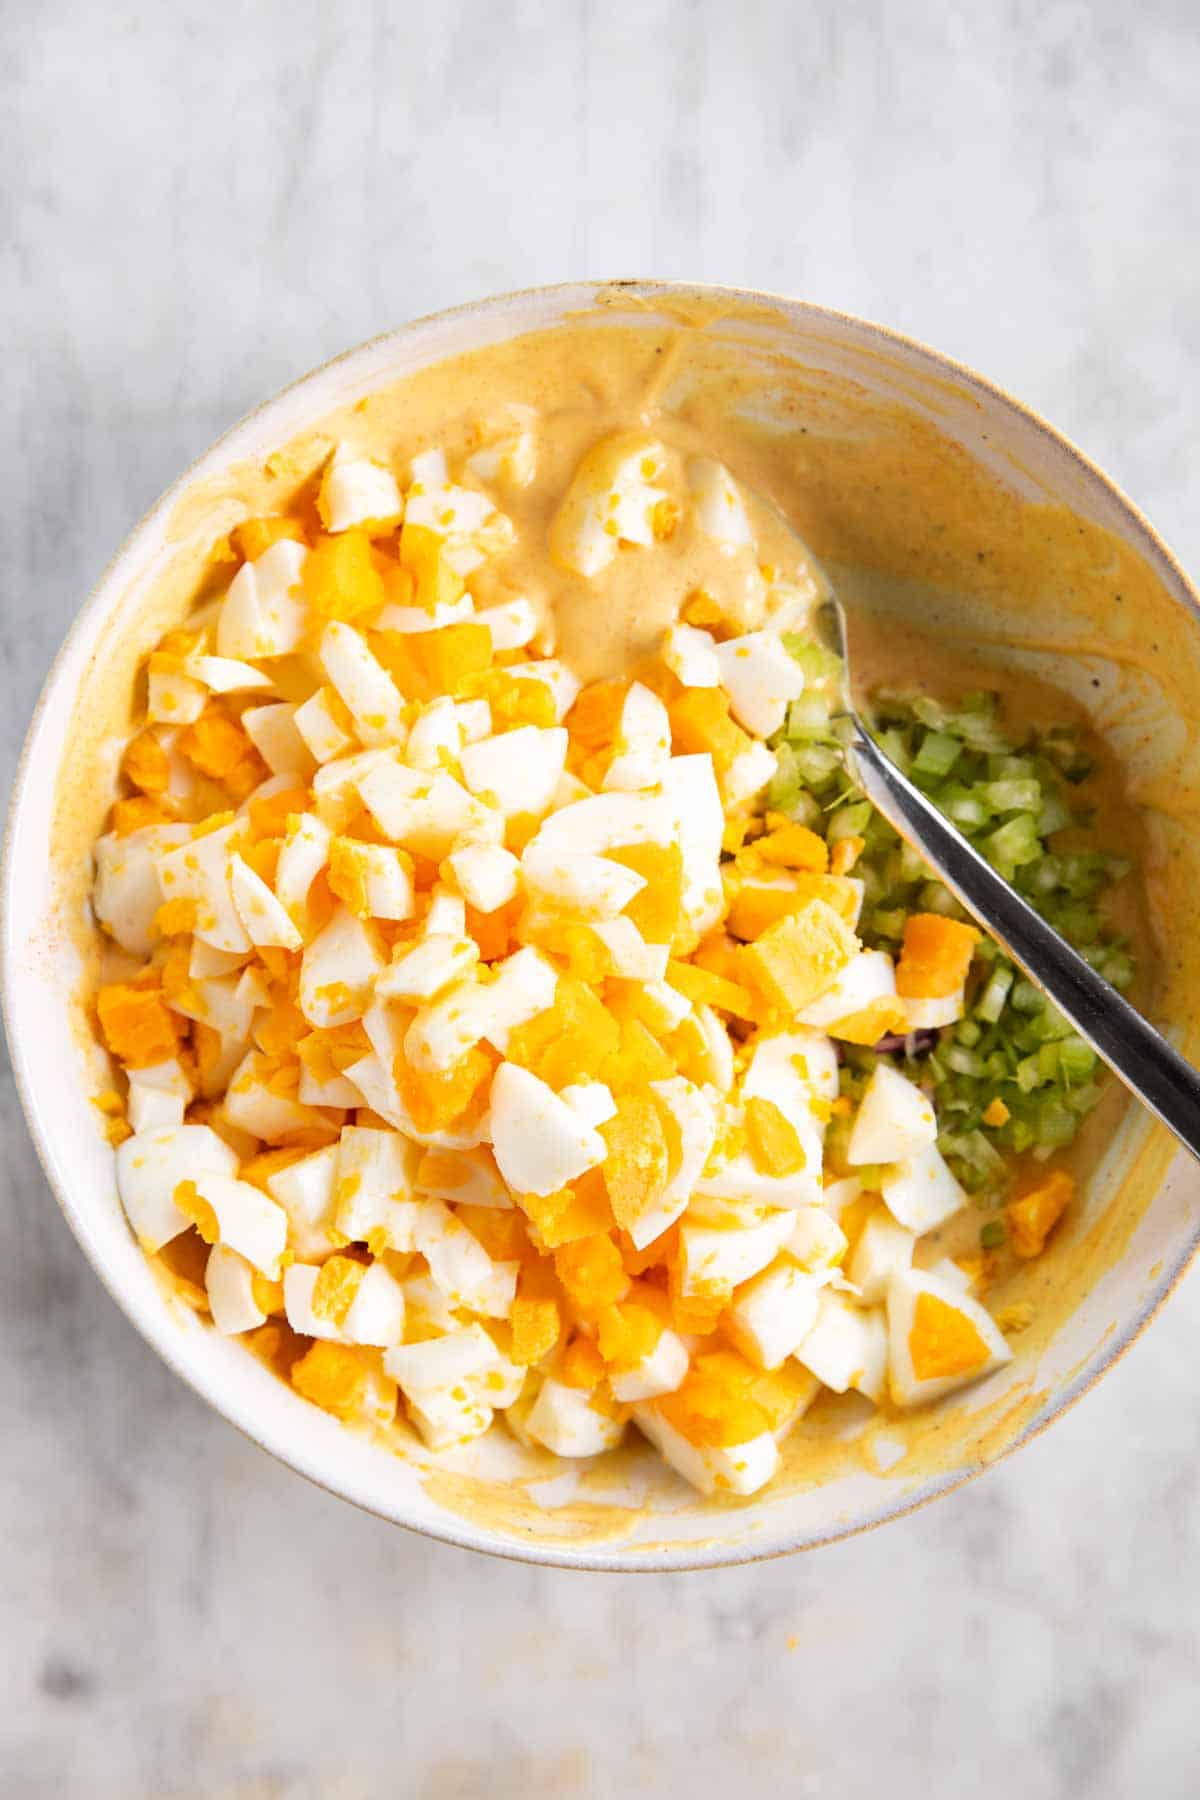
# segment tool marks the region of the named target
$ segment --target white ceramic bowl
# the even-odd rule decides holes
[[[990,385],[920,346],[852,318],[784,299],[648,283],[557,287],[492,299],[409,325],[346,354],[296,383],[227,433],[150,511],[106,570],[71,631],[41,695],[14,787],[3,878],[4,1007],[19,1092],[51,1187],[90,1261],[122,1309],[171,1366],[230,1421],[306,1477],[381,1516],[465,1547],[584,1568],[671,1569],[726,1564],[818,1545],[899,1515],[960,1483],[1046,1425],[1112,1363],[1167,1293],[1197,1248],[1197,1174],[1185,1158],[1159,1159],[1151,1198],[1130,1234],[1112,1222],[1112,1197],[1148,1141],[1145,1121],[1128,1117],[1093,1180],[1087,1223],[1093,1239],[1107,1230],[1120,1254],[1090,1263],[1101,1273],[1078,1282],[1079,1302],[1056,1333],[944,1415],[932,1448],[893,1467],[849,1459],[812,1486],[799,1471],[748,1503],[708,1502],[683,1489],[646,1454],[615,1477],[591,1472],[564,1506],[572,1477],[515,1487],[529,1475],[514,1447],[474,1475],[463,1460],[399,1454],[347,1432],[165,1294],[133,1240],[117,1200],[112,1159],[88,1097],[98,1085],[78,1002],[77,910],[82,886],[49,855],[56,791],[66,756],[78,767],[78,702],[101,681],[129,681],[131,644],[148,647],[144,599],[174,544],[182,501],[246,458],[260,458],[334,409],[430,363],[616,303],[647,329],[694,297],[759,310],[735,328],[747,355],[770,355],[841,382],[882,404],[912,408],[1027,496],[1069,506],[1143,559],[1180,634],[1195,632],[1196,598],[1183,575],[1131,505],[1063,439]]]

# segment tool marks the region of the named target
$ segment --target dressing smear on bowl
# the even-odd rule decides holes
[[[103,1101],[130,1225],[195,1308],[348,1424],[438,1453],[508,1438],[538,1460],[535,1488],[576,1467],[602,1492],[602,1458],[643,1438],[702,1493],[730,1497],[824,1480],[849,1454],[908,1473],[923,1433],[956,1441],[944,1395],[969,1389],[981,1442],[992,1374],[1051,1322],[1038,1270],[1086,1232],[1081,1185],[1120,1103],[1080,1043],[851,789],[842,766],[830,668],[809,627],[824,581],[784,514],[872,601],[880,718],[896,749],[956,823],[1119,983],[1155,978],[1143,884],[1168,894],[1171,867],[1075,697],[1004,671],[943,627],[930,594],[953,580],[944,528],[926,559],[895,551],[882,583],[858,559],[874,530],[862,459],[892,454],[900,413],[848,431],[852,395],[799,378],[770,423],[755,415],[755,358],[711,364],[701,321],[653,331],[592,325],[493,348],[369,397],[259,467],[189,497],[178,531],[208,544],[139,650],[118,795],[98,837],[93,907],[107,938],[93,1016],[118,1073]],[[912,415],[901,478],[915,507],[947,446]],[[924,573],[928,656],[878,605]],[[1007,491],[976,522],[1000,556],[1023,510]],[[430,1473],[448,1503],[470,1510],[470,1475]],[[626,1528],[626,1510],[611,1504],[579,1528],[603,1536]],[[524,1474],[499,1506],[529,1507]],[[1010,1382],[1002,1434],[1018,1429]]]

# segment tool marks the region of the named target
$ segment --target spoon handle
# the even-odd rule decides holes
[[[1006,948],[1016,962],[1134,1094],[1200,1159],[1200,1074],[1012,888],[894,764],[855,715],[856,736],[848,750],[853,774],[873,806],[921,853],[960,902]]]

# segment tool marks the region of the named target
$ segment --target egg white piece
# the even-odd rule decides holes
[[[451,873],[466,903],[480,913],[489,914],[506,905],[514,899],[520,888],[521,864],[514,854],[498,844],[469,845],[453,853],[448,860]]]
[[[288,1214],[288,1246],[303,1263],[321,1261],[338,1246],[332,1234],[335,1183],[339,1149],[337,1144],[330,1144],[269,1175],[265,1183],[270,1195]]]
[[[847,1237],[822,1203],[797,1208],[793,1229],[787,1244],[788,1252],[801,1268],[826,1280],[840,1265],[847,1250]]]
[[[196,982],[221,977],[239,970],[245,965],[247,953],[232,953],[216,950],[201,939],[193,939],[189,957],[188,975],[191,981]]]
[[[888,1209],[897,1222],[915,1235],[920,1236],[933,1229],[958,1212],[967,1204],[967,1196],[934,1143],[910,1157],[885,1169],[881,1181],[881,1190]]]
[[[527,849],[557,854],[572,853],[599,856],[611,849],[650,842],[666,848],[675,836],[675,810],[666,795],[610,793],[591,796],[559,809],[544,820]],[[669,770],[686,759],[672,759]]]
[[[887,1318],[889,1349],[889,1381],[893,1400],[902,1407],[921,1404],[982,1378],[1012,1360],[1013,1352],[989,1312],[954,1283],[948,1283],[927,1272],[911,1269],[898,1272],[890,1281],[887,1293]],[[922,1356],[920,1306],[924,1296],[938,1308],[936,1347]],[[945,1327],[952,1315],[957,1322],[956,1341],[950,1342]]]
[[[133,1230],[145,1250],[153,1255],[192,1224],[174,1203],[173,1195],[179,1184],[206,1170],[230,1177],[237,1175],[238,1155],[207,1125],[178,1125],[135,1134],[118,1146],[116,1157],[118,1194]]]
[[[755,736],[766,739],[783,726],[788,704],[803,693],[805,681],[803,672],[774,630],[760,630],[717,644],[715,652],[721,672],[721,684],[729,696],[731,709],[736,720]]]
[[[483,609],[476,615],[477,621],[487,627],[491,635],[493,651],[508,651],[526,647],[536,635],[538,628],[538,614],[533,604],[526,596],[521,595]]]
[[[346,623],[334,620],[327,624],[321,638],[318,654],[327,677],[353,718],[359,738],[368,747],[403,743],[405,739],[404,702],[391,676],[370,650],[362,634]]]
[[[528,486],[536,471],[536,436],[531,430],[523,430],[503,436],[482,447],[466,459],[465,469],[479,480],[487,482],[502,482],[517,488]]]
[[[435,934],[423,938],[384,969],[375,982],[375,993],[381,998],[393,998],[411,1001],[426,1001],[434,998],[452,983],[459,981],[468,975],[478,961],[478,948],[472,939]]]
[[[337,1229],[347,1240],[374,1243],[378,1233],[385,1247],[403,1253],[415,1249],[420,1203],[414,1197],[418,1152],[402,1133],[364,1126],[345,1126],[337,1143],[334,1182],[334,1216]]]
[[[505,673],[511,678],[518,680],[537,680],[549,691],[554,704],[557,724],[561,724],[577,698],[582,686],[581,681],[565,663],[549,657],[506,666]]]
[[[827,1288],[820,1295],[816,1321],[794,1353],[798,1361],[831,1390],[842,1394],[852,1387],[876,1403],[882,1396],[888,1361],[888,1337],[882,1308],[866,1309],[851,1304],[843,1295]]]
[[[236,1251],[261,1273],[274,1280],[280,1276],[280,1260],[286,1247],[288,1219],[284,1209],[249,1183],[205,1168],[191,1175],[198,1194],[212,1209],[217,1221],[220,1243]]]
[[[881,1000],[896,1000],[894,963],[886,952],[875,950],[861,950],[845,965],[829,987],[797,1015],[802,1024],[825,1031],[837,1038],[837,1025],[855,1013]]]
[[[269,1084],[276,1067],[272,1061],[253,1049],[247,1052],[230,1076],[222,1107],[222,1113],[229,1124],[269,1143],[275,1143],[294,1132],[321,1128],[328,1123],[321,1114],[288,1094],[278,1092]]]
[[[420,1165],[417,1180],[420,1195],[455,1203],[461,1203],[497,1210],[511,1210],[513,1203],[489,1149],[479,1148],[444,1154]]]
[[[466,739],[457,704],[451,697],[441,696],[426,705],[410,728],[405,751],[405,761],[414,768],[432,772],[445,767],[447,762],[457,763]]]
[[[629,1234],[637,1250],[643,1250],[673,1224],[685,1211],[715,1141],[717,1126],[716,1113],[708,1096],[696,1085],[679,1075],[650,1083],[651,1090],[671,1114],[678,1134],[680,1161],[655,1201],[629,1228]]]
[[[907,1030],[939,1029],[958,1022],[965,1014],[965,987],[960,987],[948,996],[932,998],[902,997],[901,1002],[905,1010]]]
[[[118,944],[137,955],[148,955],[157,936],[153,918],[163,899],[157,868],[161,855],[190,841],[190,828],[185,825],[148,826],[124,836],[108,833],[95,843],[95,879],[92,891],[92,906],[97,918]]]
[[[569,1458],[586,1458],[601,1454],[617,1446],[624,1435],[625,1423],[595,1409],[587,1392],[547,1377],[523,1423],[528,1436],[557,1455]]]
[[[308,549],[292,539],[280,539],[255,561],[244,564],[233,580],[218,614],[217,651],[221,657],[250,660],[290,654],[300,647],[307,624],[307,611],[299,591]]]
[[[813,1100],[820,1103],[838,1099],[838,1053],[823,1032],[794,1028],[790,1031],[777,1031],[757,1040],[740,1089],[746,1101],[756,1094],[765,1100],[772,1100],[799,1130],[803,1115],[813,1111]]]
[[[404,1056],[415,1068],[431,1074],[451,1069],[483,1038],[491,1020],[491,988],[482,984],[473,973],[443,989],[435,998],[421,1006],[407,1029],[403,1041]]]
[[[381,748],[373,748],[338,757],[319,768],[312,782],[313,806],[318,816],[335,832],[341,832],[363,802],[362,785],[368,775],[380,765],[390,760],[388,752]]]
[[[696,522],[700,530],[725,550],[730,551],[753,547],[753,532],[741,491],[727,468],[715,458],[695,456],[688,459],[685,472],[695,507]]]
[[[686,1219],[679,1231],[680,1290],[685,1297],[705,1297],[729,1294],[769,1265],[788,1240],[794,1225],[791,1215],[785,1211],[768,1216],[757,1223],[741,1227],[692,1223]]]
[[[864,1304],[875,1305],[884,1300],[888,1285],[893,1275],[911,1266],[916,1240],[914,1234],[898,1224],[882,1206],[872,1212],[860,1232],[847,1272],[849,1280],[857,1289]]]
[[[343,840],[343,849],[348,848],[354,868],[361,883],[366,916],[373,919],[400,922],[410,918],[414,910],[415,900],[410,860],[402,852],[387,845]]]
[[[618,720],[613,757],[605,773],[602,785],[605,791],[633,791],[656,787],[661,781],[671,750],[671,727],[666,708],[658,696],[641,683],[634,681],[626,693]]]
[[[186,659],[185,667],[192,678],[199,681],[213,693],[221,694],[271,689],[274,685],[271,677],[253,665],[238,659],[197,653]]]
[[[404,1334],[406,1307],[403,1286],[382,1263],[376,1260],[367,1269],[342,1323],[342,1334],[346,1342],[360,1346],[386,1349],[399,1344]]]
[[[502,1055],[506,1052],[511,1032],[551,1008],[555,1000],[558,978],[556,969],[542,953],[530,946],[525,946],[494,966],[494,981],[484,990],[481,1034]]]
[[[185,1110],[193,1095],[193,1086],[177,1058],[171,1058],[154,1065],[128,1071],[127,1119],[135,1135],[157,1129],[182,1126]]]
[[[847,1145],[846,1160],[851,1165],[901,1162],[936,1143],[937,1125],[933,1107],[920,1088],[881,1061],[876,1067],[863,1093]]]
[[[706,1496],[721,1492],[745,1496],[755,1493],[769,1482],[778,1470],[780,1455],[775,1436],[768,1431],[741,1444],[729,1447],[693,1445],[664,1418],[651,1401],[634,1407],[634,1417],[639,1429],[655,1446],[665,1461],[690,1485]]]
[[[652,1349],[640,1358],[633,1369],[610,1373],[610,1386],[614,1397],[620,1404],[631,1404],[648,1400],[676,1391],[686,1376],[689,1364],[688,1351],[683,1339],[669,1327],[664,1328]]]
[[[564,768],[569,739],[566,730],[559,726],[545,729],[526,725],[464,747],[459,758],[466,787],[481,800],[508,817],[518,814],[539,816],[547,811]]]
[[[449,884],[438,881],[431,891],[428,908],[422,923],[422,937],[443,936],[458,938],[467,935],[465,900]]]
[[[383,1360],[386,1371],[399,1385],[418,1430],[430,1448],[442,1448],[481,1435],[491,1424],[495,1409],[511,1405],[524,1383],[524,1372],[503,1356],[484,1327],[472,1323],[436,1338],[388,1349]]]
[[[183,668],[164,667],[149,668],[147,686],[147,722],[184,726],[194,723],[203,713],[208,697],[204,684],[193,675],[186,673]]]
[[[318,766],[335,760],[351,750],[356,741],[352,732],[345,728],[335,707],[336,696],[332,688],[322,686],[296,708],[293,720],[297,733]]]
[[[330,1342],[345,1342],[342,1332],[332,1318],[320,1315],[313,1310],[314,1289],[320,1274],[319,1267],[297,1261],[284,1269],[282,1279],[285,1313],[288,1325],[295,1332],[303,1336]]]
[[[322,930],[305,947],[301,963],[299,986],[299,1006],[306,1019],[316,1028],[328,1029],[360,1019],[370,1002],[372,983],[385,967],[385,956],[375,933],[344,906],[339,904]]]
[[[515,1064],[504,1062],[496,1071],[491,1090],[490,1115],[493,1149],[502,1176],[515,1193],[545,1195],[555,1192],[603,1160],[608,1150],[602,1137],[590,1127],[544,1081]]]
[[[230,882],[231,855],[240,846],[245,830],[245,822],[235,819],[226,825],[156,854],[155,859],[162,895],[165,900],[188,899],[196,903],[195,933],[215,948],[232,952],[247,952],[252,943],[240,919],[233,900]]]
[[[126,1110],[128,1122],[134,1134],[162,1128],[182,1125],[187,1103],[184,1094],[167,1092],[134,1079],[135,1072],[131,1072]]]
[[[439,1199],[418,1200],[414,1226],[414,1247],[426,1258],[431,1276],[451,1307],[498,1318],[508,1317],[515,1293],[518,1264],[495,1262],[465,1224]]]
[[[631,919],[623,915],[614,918],[591,921],[590,929],[604,946],[608,959],[609,971],[613,977],[640,983],[658,983],[664,980],[670,955],[670,945],[647,943]]]
[[[663,801],[672,821],[668,834],[651,841],[678,841],[683,857],[683,886],[682,907],[687,923],[701,937],[721,918],[724,904],[720,867],[724,814],[711,756],[705,753],[671,757],[664,770],[662,785]],[[634,841],[614,837],[609,844]]]
[[[232,899],[240,921],[252,944],[265,947],[278,947],[293,951],[299,949],[303,942],[301,934],[285,908],[268,885],[236,852],[229,860],[229,877]]]
[[[816,1321],[821,1289],[820,1279],[802,1270],[790,1257],[782,1256],[737,1290],[725,1316],[725,1327],[737,1348],[751,1361],[764,1370],[776,1370],[794,1353]]]
[[[734,1085],[735,1069],[732,1043],[728,1031],[718,1015],[707,1004],[699,1003],[694,1008],[694,1020],[702,1041],[698,1073],[702,1071],[705,1083],[716,1089],[719,1094],[726,1095]]]
[[[612,563],[622,542],[643,546],[654,543],[653,521],[657,505],[668,498],[667,489],[657,484],[667,470],[667,454],[661,442],[642,432],[622,432],[600,440],[581,460],[550,528],[550,550],[555,563],[587,579],[594,579]]]
[[[716,656],[715,640],[710,632],[680,622],[670,626],[664,636],[660,652],[662,659],[669,670],[683,686],[710,688],[720,685],[720,665]]]
[[[219,1242],[210,1249],[205,1268],[205,1286],[214,1327],[223,1335],[237,1335],[256,1328],[265,1322],[267,1316],[255,1300],[253,1290],[254,1270],[248,1261],[226,1245]]]
[[[226,1039],[241,1039],[248,1036],[256,1007],[264,1002],[258,982],[248,971],[235,971],[230,974],[189,980],[189,985],[175,996],[172,1010],[210,1026]]]
[[[299,1101],[306,1106],[348,1109],[358,1108],[366,1103],[361,1091],[345,1076],[340,1073],[318,1078],[306,1065],[302,1064],[297,1092]]]
[[[275,895],[295,923],[303,919],[309,891],[317,874],[327,866],[332,834],[328,826],[314,814],[304,813],[299,816],[294,830],[289,831],[281,848],[276,868]]]
[[[540,831],[524,850],[520,866],[524,881],[533,894],[583,921],[616,917],[646,885],[644,876],[599,854],[554,848],[546,844]]]
[[[251,741],[273,773],[291,776],[304,783],[310,781],[317,767],[317,761],[294,722],[298,708],[295,703],[277,702],[249,708],[241,716],[241,722]]]
[[[719,786],[724,805],[729,812],[741,811],[759,796],[775,776],[778,766],[775,752],[765,744],[755,741],[733,759],[729,766],[719,777]]]
[[[439,601],[432,609],[416,605],[408,606],[392,603],[386,604],[375,617],[374,629],[384,631],[391,631],[404,635],[420,635],[453,624],[466,622],[475,617],[475,604],[469,593],[452,600]]]
[[[458,1331],[466,1322],[449,1304],[428,1273],[406,1275],[401,1284],[405,1295],[407,1330],[417,1341],[442,1333]]]
[[[839,1218],[843,1209],[859,1198],[863,1190],[862,1181],[856,1176],[848,1176],[828,1183],[824,1186],[821,1203],[835,1220]]]
[[[468,842],[499,842],[503,836],[503,816],[470,794],[466,788],[445,771],[428,772],[411,770],[393,759],[383,759],[370,769],[358,785],[361,798],[387,837],[404,848],[438,862]]]
[[[403,503],[397,482],[391,471],[371,459],[356,456],[343,445],[339,445],[325,469],[318,497],[318,509],[327,531],[335,535],[357,526],[391,527],[399,522],[403,514]]]
[[[449,482],[443,456],[440,476],[435,458],[443,453],[430,451],[412,460],[412,482],[405,499],[405,522],[428,529],[441,539],[446,562],[462,577],[470,576],[488,558],[509,548],[516,534],[511,522],[485,493]]]
[[[588,1080],[581,1083],[570,1084],[562,1089],[559,1096],[587,1124],[594,1128],[608,1122],[616,1115],[617,1105],[610,1088],[602,1081]]]

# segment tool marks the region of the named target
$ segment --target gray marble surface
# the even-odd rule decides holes
[[[1136,495],[1191,567],[1200,567],[1193,422],[1200,407],[1200,43],[1193,0],[1017,0],[898,8],[882,0],[478,0],[113,4],[82,0],[0,2],[0,661],[0,756],[11,771],[37,687],[81,597],[130,523],[186,461],[247,406],[332,352],[413,315],[494,290],[570,276],[664,274],[782,289],[885,320],[978,365],[1054,418]],[[525,1797],[747,1793],[915,1800],[969,1793],[1051,1800],[1193,1795],[1200,1786],[1197,1668],[1200,1285],[1193,1279],[1103,1387],[1016,1460],[908,1522],[808,1558],[689,1578],[573,1576],[473,1558],[392,1530],[311,1489],[243,1441],[162,1368],[86,1270],[41,1178],[8,1081],[0,1178],[0,1796]]]

